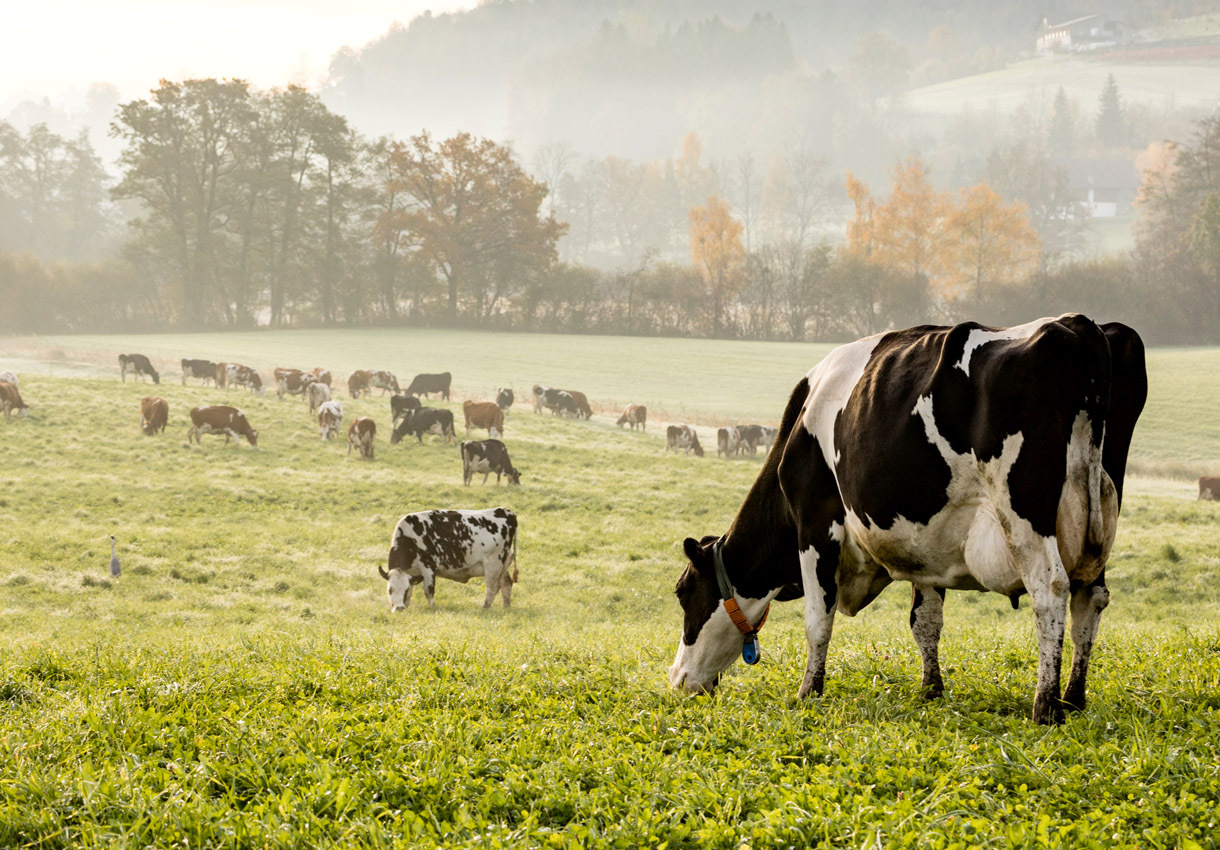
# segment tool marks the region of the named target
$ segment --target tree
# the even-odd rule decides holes
[[[966,290],[972,290],[976,309],[982,301],[984,282],[991,284],[1021,279],[1037,265],[1039,240],[1021,203],[1005,204],[993,189],[984,183],[962,190],[960,204],[948,217],[945,228],[955,236],[944,242],[944,266],[950,271],[943,294],[951,299],[960,296]]]
[[[925,165],[917,158],[910,158],[890,170],[892,187],[889,199],[875,208],[872,259],[882,265],[904,274],[911,285],[911,295],[916,313],[925,313],[928,299],[929,281],[939,256],[944,224],[949,208],[945,195],[935,190],[928,179]]]
[[[452,325],[457,323],[459,298],[464,289],[473,291],[483,309],[488,286],[508,274],[525,276],[543,271],[556,260],[556,241],[567,229],[552,216],[541,219],[538,212],[547,194],[546,185],[530,177],[516,162],[508,148],[464,132],[436,144],[426,132],[391,147],[389,162],[393,175],[386,191],[406,193],[411,202],[389,216],[382,226],[408,232],[437,274],[445,280],[448,289],[447,320]]]
[[[1072,111],[1072,106],[1067,97],[1064,88],[1060,86],[1055,97],[1048,137],[1050,149],[1056,156],[1063,157],[1069,156],[1073,150],[1074,128],[1074,117]]]
[[[542,145],[536,152],[533,160],[534,170],[547,186],[549,214],[554,215],[556,211],[557,196],[561,182],[571,166],[576,162],[577,154],[568,142],[560,140]]]
[[[847,252],[853,255],[866,258],[872,253],[874,238],[876,205],[866,184],[856,178],[852,172],[848,171],[845,180],[846,192],[854,208],[854,214],[847,227]]]
[[[741,270],[744,259],[744,252],[741,240],[743,225],[731,215],[729,203],[712,195],[705,206],[690,209],[690,238],[692,263],[700,272],[711,295],[712,317],[712,336],[717,339],[722,335],[726,309],[731,300],[737,293],[741,284]]]
[[[1107,75],[1099,101],[1098,113],[1095,123],[1095,133],[1099,141],[1106,145],[1116,146],[1125,145],[1128,139],[1127,126],[1117,82],[1112,73]]]
[[[911,65],[908,53],[902,45],[884,33],[872,32],[860,37],[848,61],[846,74],[864,97],[871,109],[884,98],[892,107],[907,90]]]

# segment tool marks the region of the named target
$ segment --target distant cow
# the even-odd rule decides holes
[[[118,358],[121,377],[124,383],[128,372],[138,377],[146,376],[151,377],[155,384],[159,384],[159,375],[147,357],[141,354],[120,354]]]
[[[349,426],[348,437],[348,454],[349,456],[353,447],[357,448],[362,459],[370,460],[374,459],[374,440],[376,433],[376,424],[371,418],[363,417],[356,417]]]
[[[0,371],[0,381],[10,383],[15,386],[19,386],[18,376],[12,371],[4,370],[6,371]]]
[[[647,408],[644,405],[630,404],[625,408],[621,417],[616,421],[616,425],[621,427],[625,424],[630,425],[631,429],[635,430],[637,425],[640,426],[641,430],[646,431]]]
[[[387,563],[388,571],[378,566],[378,572],[386,581],[390,607],[393,612],[406,610],[415,584],[422,584],[428,605],[434,605],[435,580],[439,577],[464,583],[473,577],[484,576],[486,585],[484,608],[490,607],[497,593],[501,594],[504,606],[509,607],[512,586],[519,580],[517,566],[517,517],[510,509],[499,507],[488,510],[436,510],[404,515],[393,532]]]
[[[357,370],[350,375],[348,381],[349,394],[353,398],[357,398],[362,394],[369,395],[369,382],[372,374],[367,370]]]
[[[688,455],[692,450],[696,456],[700,457],[704,456],[704,451],[698,439],[697,433],[688,425],[672,425],[667,427],[666,438],[666,451],[682,449]]]
[[[200,379],[205,386],[210,382],[215,382],[217,373],[215,363],[209,360],[199,359],[189,359],[183,358],[181,362],[182,376],[182,385],[186,385],[187,377]]]
[[[277,397],[282,398],[284,394],[295,395],[302,395],[307,392],[308,386],[317,380],[314,376],[301,370],[277,367],[274,371],[276,386]]]
[[[417,410],[421,408],[421,404],[418,398],[411,396],[396,394],[390,398],[392,417],[392,424],[396,426],[399,419],[405,416],[412,410]]]
[[[225,385],[245,387],[261,396],[264,392],[262,380],[258,371],[253,368],[233,363],[225,364],[226,381]]]
[[[141,418],[140,427],[147,436],[155,436],[158,431],[163,433],[166,427],[168,416],[168,404],[164,398],[158,397],[144,397],[141,402]]]
[[[533,385],[532,392],[533,407],[535,413],[541,413],[545,405],[546,394],[550,388],[540,385]]]
[[[333,389],[332,384],[332,375],[331,371],[320,367],[313,369],[311,373],[318,382],[328,387]]]
[[[591,419],[593,412],[587,398],[583,392],[572,390],[567,390],[576,405],[578,416],[587,419]]]
[[[453,413],[447,410],[426,407],[409,412],[391,435],[390,444],[395,445],[408,435],[416,435],[419,445],[423,444],[423,434],[434,434],[442,437],[444,444],[456,442]]]
[[[6,420],[9,419],[12,411],[17,411],[19,416],[23,418],[28,416],[28,407],[22,399],[16,385],[6,381],[0,381],[0,406],[3,410]]]
[[[315,413],[323,403],[331,400],[331,391],[329,386],[318,381],[311,381],[307,389],[307,395],[311,414]]]
[[[462,442],[460,446],[463,468],[464,485],[470,485],[474,475],[481,472],[484,476],[482,484],[486,484],[488,476],[493,472],[497,475],[497,485],[500,485],[501,475],[507,476],[509,484],[520,485],[520,472],[513,467],[505,445],[499,440],[490,439],[483,441]]]
[[[503,422],[504,416],[503,411],[495,404],[491,402],[476,402],[468,400],[463,403],[466,433],[468,437],[472,426],[476,428],[487,428],[491,438],[503,435],[504,426]]]
[[[761,434],[758,446],[769,451],[776,441],[778,434],[778,429],[770,426],[760,426]]]
[[[497,392],[496,404],[504,413],[507,417],[509,410],[512,406],[515,400],[513,389],[507,388],[500,388]]]
[[[730,455],[737,456],[740,446],[740,436],[737,428],[732,426],[719,428],[717,432],[717,456],[723,455],[726,460]]]
[[[747,452],[753,457],[756,453],[758,448],[763,438],[763,433],[762,426],[755,424],[737,426],[737,431],[739,439],[739,453],[743,454]]]
[[[369,388],[381,388],[383,396],[387,390],[396,394],[400,392],[400,386],[395,375],[389,371],[379,370],[370,370],[368,384]]]
[[[190,410],[192,425],[187,434],[188,442],[193,439],[196,443],[201,443],[201,435],[206,434],[226,435],[226,446],[231,438],[237,446],[242,436],[247,438],[251,446],[257,446],[258,432],[251,428],[243,411],[233,406],[199,406]]]
[[[1198,480],[1199,493],[1198,500],[1215,500],[1220,501],[1220,477],[1200,477]]]
[[[417,374],[406,391],[406,395],[425,396],[431,393],[437,393],[443,396],[446,400],[450,400],[451,373],[447,372],[436,374]]]
[[[344,413],[340,403],[332,400],[323,403],[319,408],[318,419],[321,439],[325,441],[337,435],[339,428],[344,417]]]
[[[576,417],[580,417],[580,411],[576,401],[570,392],[552,388],[545,388],[542,396],[545,407],[551,411],[552,415],[560,415]]]

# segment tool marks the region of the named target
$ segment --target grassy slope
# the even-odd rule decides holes
[[[137,434],[139,384],[29,376],[22,383],[33,417],[0,424],[0,648],[0,845],[231,843],[289,846],[335,842],[407,846],[635,846],[869,844],[1209,845],[1219,789],[1216,723],[1220,700],[1220,550],[1214,536],[1218,505],[1195,503],[1189,483],[1133,479],[1110,573],[1115,598],[1103,624],[1088,712],[1056,731],[1027,724],[1036,669],[1030,611],[1015,613],[998,597],[952,593],[942,647],[951,693],[929,707],[917,700],[918,661],[905,624],[906,595],[899,587],[835,631],[827,698],[804,706],[792,702],[805,651],[799,604],[777,606],[763,636],[764,664],[734,673],[712,700],[690,700],[665,693],[663,675],[677,639],[678,615],[670,590],[680,562],[680,537],[723,530],[758,465],[663,455],[653,437],[516,411],[506,435],[525,486],[463,489],[454,448],[387,446],[383,430],[375,463],[348,460],[340,443],[321,445],[301,403],[165,383],[172,419],[165,438]],[[375,573],[398,514],[431,506],[508,504],[522,515],[521,575],[512,610],[482,611],[480,585],[440,584],[437,608],[391,617]],[[1153,353],[1154,402],[1141,426],[1139,449],[1152,459],[1216,461],[1217,432],[1187,441],[1188,424],[1214,415],[1214,351]],[[191,404],[238,398],[264,437],[260,450],[185,445],[185,411]],[[642,340],[634,353],[665,350],[714,372],[711,345]],[[771,370],[734,360],[734,372],[758,398]],[[106,534],[119,534],[125,576],[108,581]],[[388,425],[387,401],[375,398],[344,405]],[[547,369],[561,369],[577,340],[558,338]],[[351,344],[358,353],[396,342],[372,334]],[[622,341],[593,340],[607,356]],[[675,395],[701,401],[684,383]]]

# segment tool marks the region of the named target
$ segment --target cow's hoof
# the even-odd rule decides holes
[[[935,682],[933,683],[924,683],[921,687],[921,697],[925,700],[932,700],[942,698],[944,691],[943,682]]]
[[[1066,711],[1073,712],[1083,711],[1086,706],[1086,699],[1085,692],[1083,687],[1076,688],[1069,685],[1062,700],[1063,707]]]
[[[813,696],[821,697],[824,691],[824,674],[815,674],[807,670],[797,695],[799,699],[803,699]]]
[[[1057,725],[1064,722],[1065,716],[1063,704],[1057,699],[1042,699],[1036,698],[1032,715],[1033,721],[1040,725]]]

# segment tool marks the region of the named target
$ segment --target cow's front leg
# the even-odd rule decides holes
[[[837,566],[839,558],[839,543],[831,538],[827,528],[820,546],[812,542],[799,552],[805,603],[805,628],[808,647],[808,658],[801,686],[798,691],[798,698],[804,698],[812,694],[819,696],[823,695],[827,653],[832,632],[837,600]]]
[[[504,607],[507,608],[511,606],[511,594],[514,583],[507,565],[505,565],[500,584],[500,590]]]
[[[493,565],[484,565],[486,590],[483,608],[490,608],[497,594],[500,590],[502,581],[506,578],[503,574],[503,570],[498,563]],[[494,567],[500,569],[493,569],[489,567]]]
[[[426,569],[422,569],[422,582],[425,595],[428,604],[431,608],[435,606],[434,597],[435,583],[436,577],[433,571]]]
[[[1060,682],[1062,647],[1065,630],[1069,595],[1069,580],[1059,555],[1055,537],[1047,537],[1044,542],[1044,550],[1030,566],[1025,582],[1032,598],[1039,650],[1039,672],[1032,714],[1033,721],[1040,724],[1061,723],[1065,714],[1060,699]]]
[[[1109,592],[1104,582],[1104,570],[1094,582],[1076,588],[1072,593],[1070,606],[1071,614],[1071,631],[1074,648],[1073,662],[1063,700],[1064,706],[1069,710],[1084,710],[1086,703],[1086,682],[1092,649],[1097,633],[1102,613],[1109,603]]]
[[[927,699],[937,698],[943,694],[943,681],[939,664],[938,645],[942,629],[944,589],[918,585],[913,585],[913,593],[910,620],[911,631],[922,657],[922,694]]]

